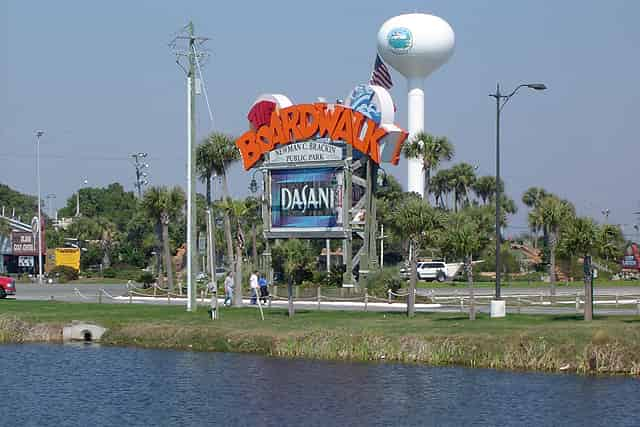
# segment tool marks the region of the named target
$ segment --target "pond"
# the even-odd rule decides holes
[[[640,379],[617,377],[604,378],[549,374],[504,372],[482,369],[430,367],[415,365],[352,363],[277,359],[251,355],[106,347],[93,344],[51,345],[44,344],[0,345],[0,389],[4,402],[0,424],[4,426],[195,425],[327,426],[418,425],[554,425],[573,426],[596,425],[619,426],[640,424]]]

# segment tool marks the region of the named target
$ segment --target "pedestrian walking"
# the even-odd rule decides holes
[[[233,297],[234,285],[233,275],[232,271],[229,271],[224,281],[225,298],[224,303],[225,306],[230,306]]]
[[[253,305],[257,304],[258,293],[259,291],[258,275],[258,271],[256,270],[251,274],[250,279],[251,296],[251,300],[250,304]]]
[[[265,304],[267,303],[267,298],[269,295],[268,287],[268,283],[265,277],[264,276],[260,276],[258,281],[260,292],[261,301]]]

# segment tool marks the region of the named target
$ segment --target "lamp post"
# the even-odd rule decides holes
[[[37,174],[38,211],[38,223],[37,227],[38,245],[38,282],[41,286],[43,282],[42,271],[42,237],[41,230],[42,226],[41,213],[41,199],[40,176],[40,162],[39,158],[40,148],[40,138],[44,135],[44,131],[38,129],[35,133],[37,139],[36,150]]]
[[[495,218],[496,226],[496,279],[495,298],[491,304],[491,317],[504,317],[505,313],[505,308],[504,301],[501,300],[500,277],[500,272],[501,268],[500,257],[501,242],[500,233],[500,203],[501,199],[500,178],[500,113],[508,101],[517,93],[520,88],[525,87],[536,90],[543,90],[547,89],[546,85],[539,83],[531,83],[527,84],[521,84],[514,89],[511,93],[505,95],[500,92],[500,86],[498,83],[494,94],[489,94],[489,96],[495,98],[496,102],[496,214]]]
[[[75,216],[78,217],[80,216],[80,190],[82,189],[82,185],[81,186],[77,193],[76,208],[76,212]],[[86,179],[84,179],[82,184],[86,185],[88,184],[88,180]]]

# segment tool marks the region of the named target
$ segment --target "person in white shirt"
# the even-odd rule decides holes
[[[254,305],[257,303],[258,292],[259,288],[258,277],[258,272],[257,270],[252,273],[250,277],[251,299],[251,304]]]
[[[233,273],[229,271],[224,281],[225,296],[224,305],[226,306],[230,306],[232,301],[234,288]]]

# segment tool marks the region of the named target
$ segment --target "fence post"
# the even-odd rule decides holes
[[[272,295],[268,295],[268,308],[271,308],[272,299]]]
[[[296,286],[295,289],[294,294],[294,296],[297,300],[299,297],[299,286]]]
[[[153,296],[156,297],[157,295],[157,286],[155,283],[153,286]]]
[[[272,292],[273,297],[277,297],[277,293],[278,287],[279,286],[275,285],[273,287],[273,294]]]
[[[542,291],[540,294],[540,303],[543,303],[544,301],[544,295]]]
[[[321,300],[321,288],[319,285],[317,288],[317,309],[320,310]]]
[[[205,296],[206,290],[203,289],[201,292],[201,301],[203,305],[205,301]]]
[[[367,288],[365,288],[364,293],[364,311],[366,312],[368,309],[368,292]]]
[[[392,293],[391,289],[389,289],[387,290],[388,298],[388,304],[391,304],[392,303],[391,298],[392,300]]]
[[[101,304],[101,291],[99,288],[97,295],[97,303],[100,304]]]
[[[169,290],[167,288],[167,296],[168,304],[170,304],[170,299],[171,299]]]
[[[576,313],[579,313],[580,311],[580,299],[579,294],[576,294],[576,299],[575,303],[576,309]]]
[[[464,300],[462,296],[460,298],[460,311],[463,312],[464,312]]]
[[[133,303],[132,302],[132,293],[131,289],[128,290],[129,296],[129,304]]]
[[[615,297],[615,304],[616,308],[618,308],[619,302],[619,294],[620,293],[616,292]]]
[[[518,305],[517,306],[517,311],[519,315],[521,312],[521,297],[518,297],[517,300]]]

